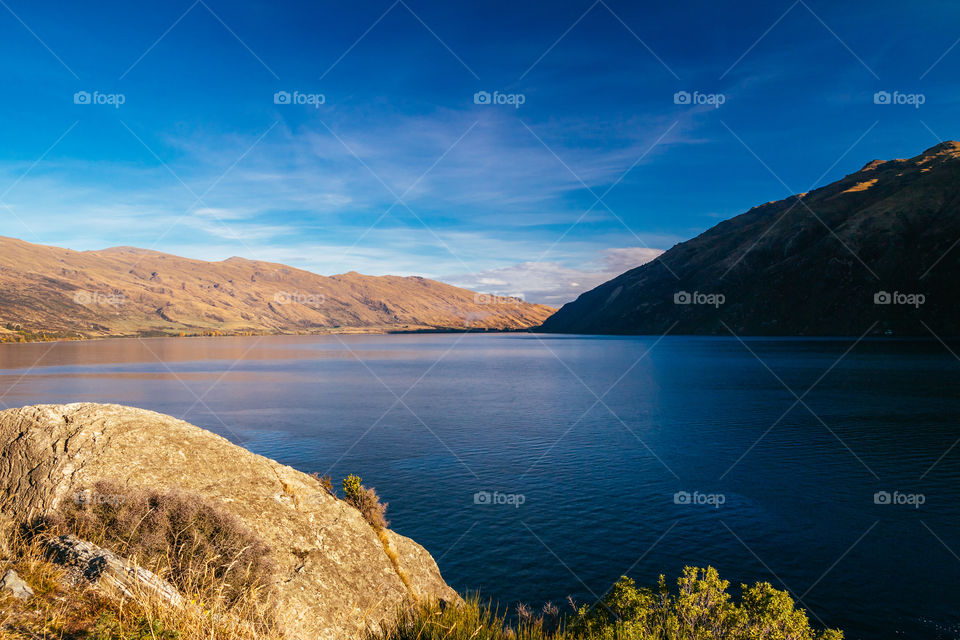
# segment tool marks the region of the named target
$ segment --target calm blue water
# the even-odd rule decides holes
[[[851,341],[666,337],[460,335],[119,340],[82,343],[4,345],[0,350],[0,400],[8,406],[71,401],[119,402],[172,414],[224,435],[249,449],[311,473],[359,474],[389,502],[392,527],[422,544],[435,556],[447,581],[458,590],[477,590],[502,604],[591,600],[624,573],[651,585],[661,572],[673,579],[685,565],[713,565],[734,584],[764,580],[793,593],[821,623],[846,629],[848,638],[960,638],[960,445],[960,363],[939,342],[865,341],[846,354]],[[514,504],[476,504],[475,493],[484,491]],[[924,504],[875,504],[879,490],[899,500]],[[706,504],[676,504],[678,491]]]

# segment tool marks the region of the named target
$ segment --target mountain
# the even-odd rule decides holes
[[[517,299],[483,295],[421,277],[367,276],[353,272],[327,277],[280,264],[234,258],[219,262],[207,262],[131,247],[79,252],[0,237],[0,338],[20,339],[38,334],[96,336],[267,333],[343,331],[404,331],[428,329],[520,329],[538,325],[554,311],[550,307],[525,303]]]
[[[944,142],[911,159],[873,160],[857,171],[830,185],[754,208],[670,249],[652,262],[626,272],[566,304],[541,326],[545,332],[620,334],[729,334],[762,335],[851,335],[872,334],[960,336],[960,311],[956,285],[960,264],[960,142]]]

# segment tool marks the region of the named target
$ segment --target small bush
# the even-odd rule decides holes
[[[233,516],[200,497],[176,491],[164,493],[150,490],[132,490],[112,482],[100,481],[90,491],[77,494],[88,498],[66,501],[58,511],[41,522],[40,531],[52,535],[73,534],[155,570],[184,593],[202,595],[206,600],[221,602],[230,606],[252,593],[269,592],[274,568],[266,545]]]
[[[352,474],[343,479],[344,500],[359,510],[368,523],[376,530],[385,529],[389,524],[384,515],[389,503],[382,503],[379,497],[373,488],[367,488],[362,485],[362,479],[358,476]]]
[[[345,496],[345,500],[349,502],[354,502],[360,499],[363,489],[362,480],[358,475],[351,474],[342,480],[343,489]]]
[[[818,631],[812,628],[804,611],[796,608],[788,593],[774,589],[769,583],[761,582],[751,587],[741,585],[741,597],[739,605],[728,592],[729,582],[721,579],[714,568],[686,567],[677,582],[678,590],[674,596],[661,575],[657,589],[637,588],[633,580],[623,576],[596,606],[580,608],[568,627],[569,637],[593,640],[646,640],[651,637],[671,640],[685,638],[708,638],[722,640],[843,640],[842,632],[835,630]]]
[[[632,579],[622,577],[599,602],[590,607],[580,607],[565,621],[561,619],[558,608],[548,603],[539,617],[530,607],[522,604],[517,607],[516,628],[489,606],[483,606],[475,596],[459,606],[442,606],[436,602],[425,602],[402,610],[396,622],[368,640],[823,640],[843,640],[842,632],[835,630],[819,631],[811,628],[806,613],[796,607],[788,593],[774,589],[769,583],[762,582],[750,587],[743,585],[739,604],[727,591],[728,582],[720,578],[715,569],[687,567],[677,582],[678,590],[673,594],[662,575],[656,588],[638,588]]]

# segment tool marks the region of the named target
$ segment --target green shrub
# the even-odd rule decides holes
[[[353,504],[359,500],[363,491],[362,478],[353,474],[351,474],[342,480],[342,485],[345,496],[345,500]]]
[[[796,608],[788,593],[774,589],[768,582],[760,582],[751,587],[742,584],[740,603],[736,603],[728,590],[729,582],[721,579],[713,567],[702,568],[686,567],[677,582],[677,593],[672,595],[662,575],[656,589],[637,588],[633,580],[623,576],[596,606],[580,608],[568,626],[568,637],[595,640],[679,640],[683,639],[752,640],[842,640],[842,632],[834,630],[817,631],[811,628],[806,613]]]
[[[677,592],[672,593],[663,575],[655,588],[638,588],[633,580],[623,576],[597,604],[576,608],[563,624],[556,607],[547,603],[541,616],[534,616],[531,609],[523,604],[518,607],[516,629],[510,626],[505,617],[480,604],[476,598],[469,599],[460,606],[441,606],[434,601],[404,610],[395,624],[379,635],[369,637],[379,640],[508,640],[843,640],[842,632],[835,630],[818,631],[811,628],[806,613],[796,607],[788,593],[775,589],[765,581],[750,587],[742,585],[739,605],[728,591],[729,582],[721,579],[715,569],[687,567],[677,582]]]

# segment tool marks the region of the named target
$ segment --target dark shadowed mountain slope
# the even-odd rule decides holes
[[[546,332],[624,334],[728,334],[728,329],[739,334],[770,335],[860,335],[866,332],[900,335],[960,335],[960,245],[960,142],[945,142],[911,159],[875,160],[841,180],[810,192],[758,206],[670,249],[654,261],[627,272],[571,301],[543,324]]]

